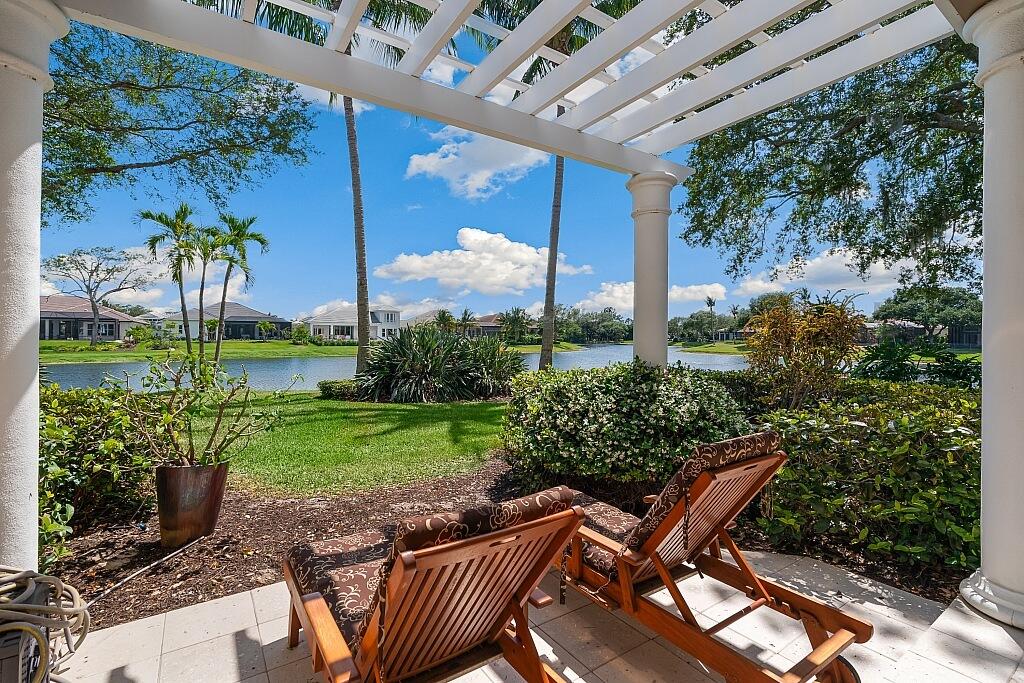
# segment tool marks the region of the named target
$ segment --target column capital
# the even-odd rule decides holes
[[[53,82],[48,73],[49,44],[69,33],[69,23],[62,10],[50,0],[4,0],[0,5],[0,69],[8,70],[40,83],[46,91],[53,88]]]
[[[669,200],[671,191],[679,182],[678,178],[674,175],[663,171],[656,171],[637,174],[632,176],[626,185],[633,198],[633,210],[630,216],[635,219],[643,215],[657,214],[666,216],[672,214]]]
[[[963,31],[963,38],[979,47],[979,71],[975,82],[981,87],[993,75],[1003,69],[1013,66],[1024,67],[1024,0],[993,0],[980,8],[966,21]]]
[[[654,171],[635,174],[627,181],[626,186],[631,192],[644,186],[653,185],[667,185],[670,189],[679,183],[679,179],[673,174],[663,171]]]

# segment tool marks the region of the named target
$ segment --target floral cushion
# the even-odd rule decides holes
[[[670,480],[638,525],[628,533],[623,542],[626,547],[632,550],[639,550],[650,537],[676,504],[685,496],[688,489],[704,471],[752,458],[771,454],[779,450],[780,436],[773,432],[763,432],[730,439],[714,443],[697,446],[678,472]]]
[[[641,520],[637,517],[580,492],[576,492],[576,497],[573,504],[582,507],[586,515],[585,526],[611,539],[622,543],[626,537],[637,525]],[[615,570],[615,554],[588,542],[583,542],[583,562],[597,571],[607,574]]]
[[[378,603],[383,604],[388,577],[399,553],[443,544],[472,537],[538,519],[567,509],[572,505],[573,492],[564,486],[517,499],[468,509],[462,512],[429,515],[407,519],[394,528],[364,532],[329,541],[301,544],[289,550],[288,559],[303,593],[321,592],[352,652],[356,651]]]

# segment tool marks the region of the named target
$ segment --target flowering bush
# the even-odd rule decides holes
[[[527,373],[515,378],[503,433],[508,457],[516,474],[534,484],[569,483],[591,491],[606,490],[614,497],[631,489],[660,488],[697,444],[721,440],[747,432],[750,428],[737,403],[709,376],[679,366],[663,369],[638,360],[598,369]]]

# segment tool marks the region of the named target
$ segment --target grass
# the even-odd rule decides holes
[[[143,348],[126,350],[113,343],[101,344],[92,349],[86,341],[40,340],[40,360],[43,364],[145,361],[150,358],[163,358],[168,351]],[[284,340],[258,341],[226,340],[223,345],[222,356],[223,360],[242,360],[266,358],[330,356],[356,356],[356,346],[334,346],[294,345]],[[175,342],[175,352],[184,354],[184,342]],[[214,346],[210,343],[208,353],[212,355]]]
[[[745,343],[741,341],[717,341],[708,343],[688,342],[676,342],[671,344],[683,352],[691,351],[693,352],[736,355],[743,355],[747,353],[748,349]]]
[[[167,351],[142,348],[126,350],[113,343],[102,343],[91,349],[87,341],[40,340],[40,361],[45,364],[120,362],[144,361],[148,359],[165,357]],[[357,346],[335,346],[295,345],[283,340],[259,341],[225,340],[221,354],[224,360],[246,360],[264,358],[339,356],[356,356]],[[558,342],[554,350],[558,352],[580,350],[581,346],[567,342]],[[513,347],[524,353],[536,353],[540,351],[540,345],[522,345]],[[184,355],[184,341],[174,343],[176,353]],[[209,355],[213,353],[213,344],[209,344]]]
[[[280,419],[274,430],[258,437],[232,460],[231,471],[255,488],[291,495],[304,496],[367,489],[471,471],[486,460],[488,452],[500,445],[499,433],[505,410],[505,403],[479,402],[444,404],[393,404],[355,403],[322,399],[313,393],[291,392],[282,395],[259,398],[258,403],[277,411]]]

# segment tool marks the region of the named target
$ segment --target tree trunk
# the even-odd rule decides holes
[[[553,350],[555,339],[555,290],[557,267],[561,209],[564,179],[564,157],[557,156],[555,162],[555,169],[549,238],[544,307],[543,314],[542,340],[539,364],[541,370],[551,367],[553,360]],[[560,116],[563,112],[563,108],[559,105],[557,111]]]
[[[188,313],[185,299],[183,279],[183,274],[179,269],[178,276],[178,284],[180,303],[183,320],[183,327],[186,344],[186,352],[190,357],[192,353],[192,343],[190,331],[190,326],[188,318]]]
[[[215,355],[214,364],[219,365],[221,356],[222,344],[225,332],[224,324],[226,301],[228,286],[233,264],[228,262],[226,269],[221,298],[218,320],[218,326],[216,338]]]
[[[205,359],[205,336],[206,338],[204,307],[204,297],[206,280],[207,264],[204,260],[202,265],[198,304],[198,335],[199,355],[201,359]]]
[[[362,373],[366,367],[369,348],[370,327],[364,217],[355,117],[352,98],[345,96],[343,102],[346,125],[353,200],[353,217],[357,286],[357,335],[358,343],[356,365],[356,373]]]
[[[99,310],[98,303],[90,298],[90,303],[93,316],[93,325],[92,332],[90,336],[90,346],[96,346],[98,341]]]

